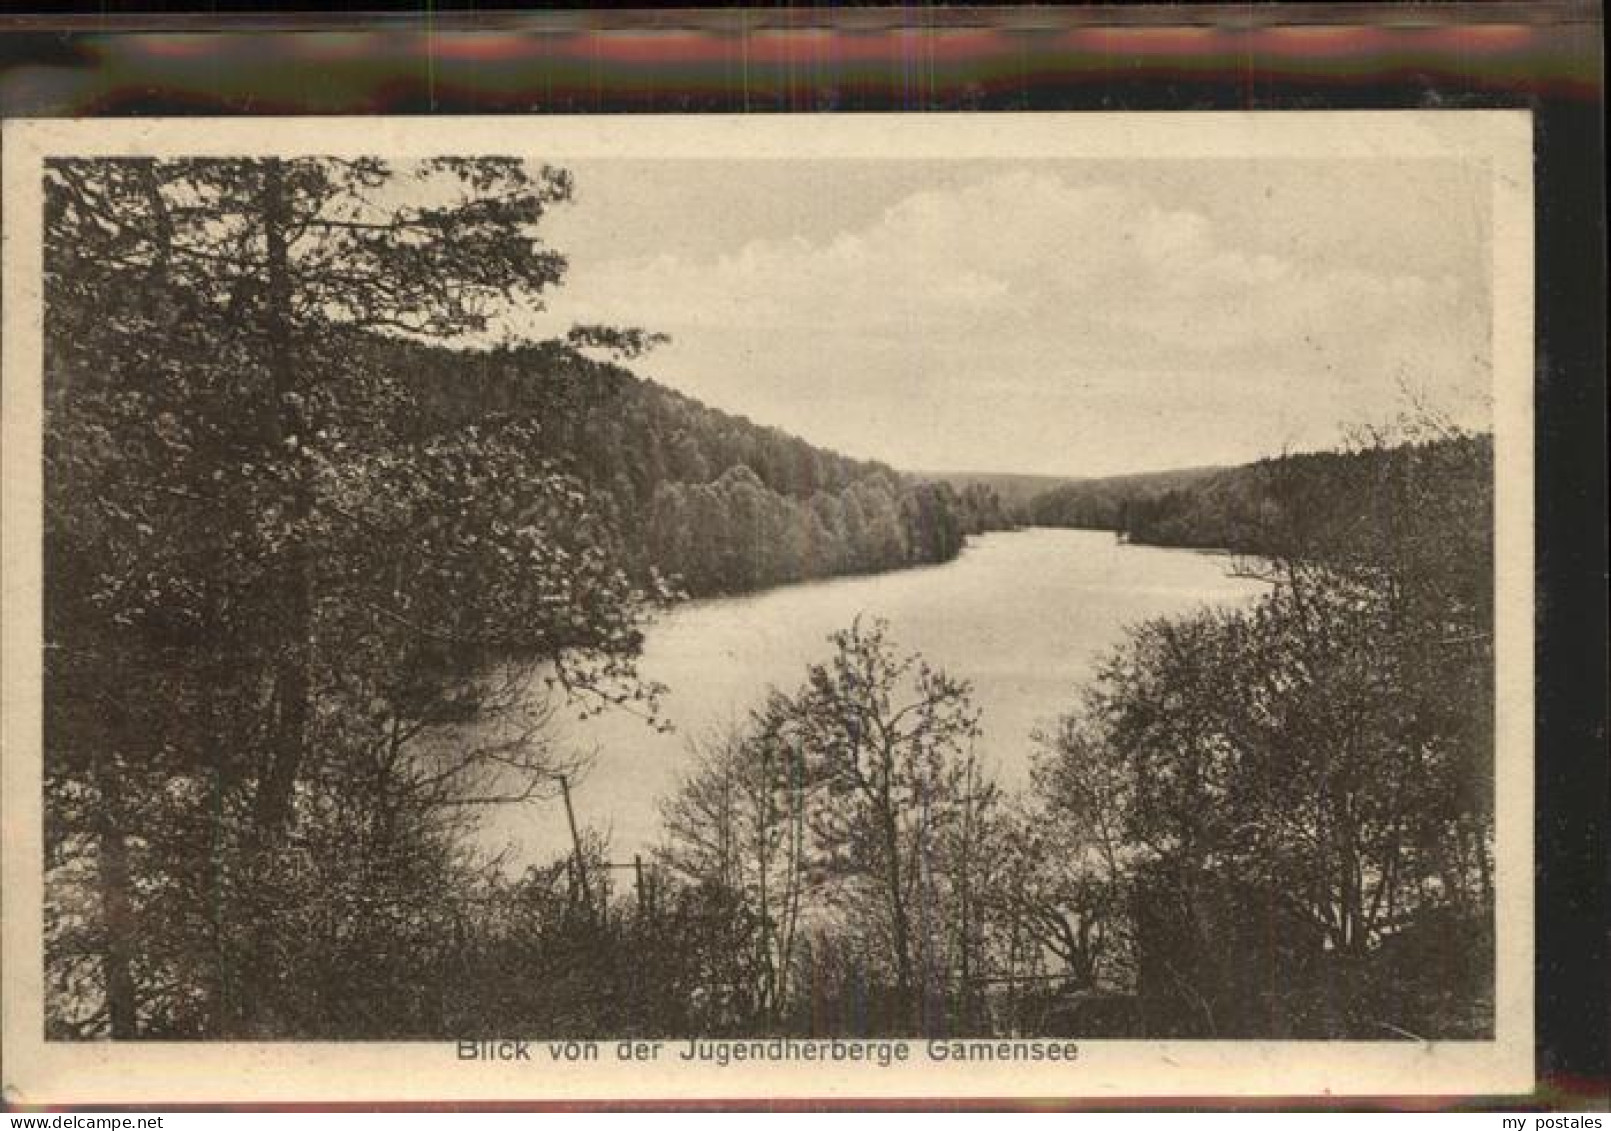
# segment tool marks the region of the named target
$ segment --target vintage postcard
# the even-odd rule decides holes
[[[1532,119],[1523,111],[7,121],[4,126],[4,1081],[15,1103],[1505,1094],[1533,1087]]]

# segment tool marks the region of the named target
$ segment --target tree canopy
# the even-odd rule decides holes
[[[658,595],[629,577],[616,531],[574,477],[529,456],[530,426],[473,424],[417,442],[396,432],[397,376],[374,363],[371,333],[461,335],[484,327],[499,302],[538,302],[565,264],[536,237],[536,222],[570,192],[568,175],[505,158],[439,159],[402,167],[371,159],[57,160],[46,169],[46,783],[52,901],[52,973],[74,1010],[59,1026],[124,1036],[198,1027],[215,1032],[278,1031],[276,987],[317,932],[298,914],[333,915],[311,872],[345,856],[357,826],[412,842],[373,846],[395,864],[437,837],[429,823],[398,824],[424,730],[490,704],[480,667],[495,654],[548,660],[572,693],[615,701],[653,702],[633,671],[642,618]],[[486,756],[468,753],[436,771],[434,806],[456,808],[485,790]],[[541,761],[515,757],[507,770],[537,773]]]

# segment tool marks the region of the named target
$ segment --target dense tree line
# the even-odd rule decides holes
[[[1233,468],[1154,473],[1075,482],[1041,493],[1028,503],[1028,518],[1038,525],[1113,530],[1130,541],[1157,546],[1215,549],[1262,556],[1314,553],[1358,554],[1360,547],[1376,547],[1406,538],[1410,531],[1392,529],[1414,511],[1404,503],[1418,480],[1445,482],[1450,468],[1491,461],[1492,437],[1428,425],[1416,437],[1400,442],[1365,441],[1351,450],[1284,455]]]
[[[995,497],[1003,516],[1021,523],[1028,520],[1028,503],[1058,487],[1074,482],[1067,477],[1046,475],[993,472],[920,472],[917,477],[948,483],[960,493],[976,488],[984,490]]]
[[[653,565],[693,596],[743,592],[774,584],[951,560],[969,535],[1014,524],[992,489],[976,483],[959,490],[944,482],[906,477],[879,463],[849,459],[781,431],[709,407],[625,370],[616,360],[634,355],[638,343],[603,339],[617,359],[587,357],[567,341],[465,353],[392,342],[382,345],[388,366],[405,377],[409,396],[401,426],[424,435],[486,418],[539,421],[532,453],[560,464],[588,483],[624,534],[627,553],[641,569]]]
[[[1231,469],[1203,468],[1178,470],[1067,481],[1032,493],[1022,505],[1028,521],[1040,526],[1111,530],[1129,534],[1129,513],[1132,506],[1173,493],[1180,494]],[[1221,543],[1205,542],[1204,546],[1217,546]]]

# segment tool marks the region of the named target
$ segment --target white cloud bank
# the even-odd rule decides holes
[[[960,188],[916,191],[890,206],[875,221],[824,239],[754,239],[732,252],[697,261],[670,254],[592,263],[576,248],[571,279],[552,304],[554,317],[636,324],[671,332],[675,343],[644,368],[691,394],[844,450],[915,468],[974,468],[1078,474],[1238,460],[1293,447],[1329,444],[1348,426],[1387,419],[1405,406],[1405,391],[1471,424],[1486,424],[1488,280],[1401,270],[1390,247],[1349,261],[1304,239],[1302,227],[1261,248],[1244,237],[1257,214],[1216,221],[1204,210],[1163,205],[1145,190],[1079,181],[1054,171],[1026,169],[995,175]],[[1381,207],[1396,206],[1387,185]]]

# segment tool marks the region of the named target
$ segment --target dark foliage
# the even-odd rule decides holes
[[[489,419],[541,422],[532,439],[531,456],[556,462],[583,480],[626,536],[628,552],[640,572],[655,566],[693,597],[732,593],[807,579],[949,561],[958,554],[966,535],[1011,525],[993,490],[980,484],[958,490],[944,482],[906,478],[881,463],[848,459],[780,431],[713,408],[559,343],[468,353],[393,342],[376,345],[408,395],[395,426],[412,435],[426,435]]]
[[[1215,486],[1256,484],[1261,518],[1238,548],[1262,551],[1241,566],[1269,580],[1271,591],[1252,608],[1149,623],[1112,659],[1084,706],[1049,737],[1039,779],[1048,817],[1092,849],[1067,869],[1067,885],[1108,893],[1099,908],[1118,947],[1103,972],[1106,983],[1135,995],[1142,1029],[1155,1036],[1348,1038],[1481,1037],[1493,1028],[1493,643],[1490,444],[1485,438],[1447,435],[1428,442],[1274,461],[1190,488],[1188,514],[1224,518]]]
[[[1441,434],[1430,428],[1431,435],[1398,444],[1373,442],[1353,450],[1286,455],[1235,468],[1187,470],[1075,482],[1044,492],[1028,502],[1028,515],[1038,525],[1112,530],[1133,542],[1159,546],[1224,550],[1267,557],[1299,555],[1357,556],[1382,553],[1428,529],[1419,511],[1409,505],[1411,494],[1445,486],[1456,469],[1468,467],[1478,473],[1491,468],[1492,442],[1488,436]],[[1481,520],[1449,526],[1450,532],[1479,534],[1486,528]],[[1469,505],[1481,500],[1463,493],[1442,499],[1443,506]],[[1486,558],[1473,559],[1472,568],[1481,569]]]
[[[673,593],[661,574],[675,570],[695,592],[731,591],[802,577],[953,557],[989,502],[844,459],[644,383],[587,350],[631,358],[657,341],[641,330],[579,326],[567,339],[489,354],[419,344],[479,332],[502,303],[539,304],[566,264],[536,233],[545,211],[570,197],[568,173],[489,156],[394,165],[374,158],[56,161],[46,172],[45,783],[48,1027],[54,1037],[263,1037],[439,1034],[452,1014],[443,979],[540,881],[510,893],[466,847],[481,809],[547,792],[568,769],[544,726],[555,705],[655,713],[658,692],[635,672],[645,619]],[[534,962],[605,953],[603,909],[521,929]],[[527,1007],[567,1028],[615,1023],[568,999],[563,977]],[[497,910],[468,911],[456,892],[476,892]],[[679,894],[679,916],[715,914]],[[699,535],[685,547],[671,544],[682,523]]]

